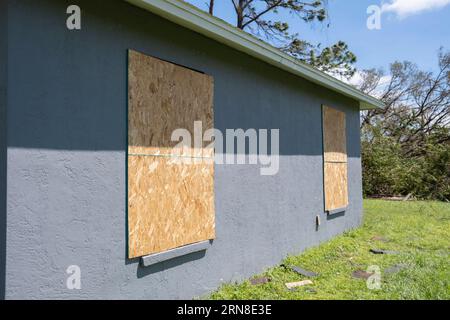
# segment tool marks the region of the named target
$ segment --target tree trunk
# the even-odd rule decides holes
[[[209,9],[209,13],[212,15],[214,15],[214,4],[215,0],[210,0]]]
[[[239,29],[243,29],[244,27],[244,13],[243,11],[245,0],[239,0],[238,6],[236,10],[237,16],[237,26]]]

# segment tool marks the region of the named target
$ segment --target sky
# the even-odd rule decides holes
[[[285,20],[289,22],[292,31],[299,33],[300,38],[305,39],[313,43],[320,43],[324,46],[329,46],[343,39],[358,58],[356,66],[359,70],[374,68],[381,68],[388,72],[389,64],[395,61],[403,61],[407,60],[415,63],[421,68],[428,71],[435,71],[437,67],[437,56],[440,46],[450,50],[450,0],[328,0],[328,21],[322,24],[318,23],[309,24],[302,22],[286,13],[279,14],[279,20]],[[216,0],[215,15],[233,24],[234,24],[235,18],[230,0]],[[370,30],[367,26],[367,21],[373,12],[367,13],[368,8],[375,4],[381,13],[381,28]],[[207,0],[187,0],[205,10]]]

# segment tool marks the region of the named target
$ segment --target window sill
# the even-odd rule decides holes
[[[340,208],[326,211],[327,215],[332,216],[330,215],[344,214],[348,207],[342,207],[344,208]]]
[[[144,256],[140,258],[140,262],[143,267],[147,267],[169,260],[179,257],[184,256],[189,254],[207,250],[211,246],[211,242],[208,240],[173,249],[163,252]]]

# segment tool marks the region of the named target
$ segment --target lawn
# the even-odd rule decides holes
[[[348,232],[326,243],[306,251],[301,255],[288,257],[279,265],[254,278],[266,277],[271,280],[267,283],[252,285],[249,280],[240,283],[223,285],[219,290],[211,294],[210,299],[446,299],[450,299],[450,204],[437,202],[399,202],[376,200],[364,200],[364,222],[361,228]],[[375,277],[368,274],[370,283],[375,283],[379,274],[381,289],[368,289],[367,280],[353,277],[352,273],[357,270],[368,271],[369,266],[377,266],[371,272],[375,271]],[[297,265],[305,269],[319,273],[318,277],[306,278],[280,265]],[[291,289],[286,288],[285,283],[300,281],[307,279],[313,280],[313,284]],[[374,248],[395,251],[394,254],[374,254],[369,251]],[[380,272],[376,272],[378,266]]]

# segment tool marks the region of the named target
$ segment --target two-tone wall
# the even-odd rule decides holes
[[[5,288],[6,244],[6,127],[7,119],[6,121],[7,87],[7,57],[8,35],[7,8],[6,1],[0,1],[0,299],[4,299],[5,295]]]
[[[7,117],[1,117],[0,130],[7,124],[7,138],[1,137],[7,144],[7,169],[0,170],[0,176],[6,171],[7,177],[1,179],[2,191],[0,205],[6,201],[6,217],[0,216],[0,230],[7,240],[1,258],[6,264],[4,292],[7,298],[100,298],[113,299],[190,298],[210,292],[224,282],[242,279],[277,264],[288,254],[296,254],[360,224],[362,208],[358,102],[349,99],[250,57],[121,1],[83,0],[72,1],[50,0],[8,1],[8,63]],[[204,72],[214,77],[214,100],[215,126],[219,129],[280,129],[280,170],[276,176],[261,176],[258,165],[215,165],[216,240],[205,253],[192,254],[146,268],[140,266],[139,261],[126,259],[127,229],[126,161],[127,139],[127,49],[132,49]],[[349,206],[345,213],[328,220],[324,210],[321,104],[329,105],[346,112],[347,135]],[[82,30],[70,32],[66,27],[66,7],[75,3],[82,8]],[[81,268],[81,290],[70,290],[66,288],[67,268],[72,264]],[[4,68],[1,64],[0,88],[4,86]],[[316,229],[316,215],[321,215],[322,225]],[[0,107],[7,96],[0,91]]]

